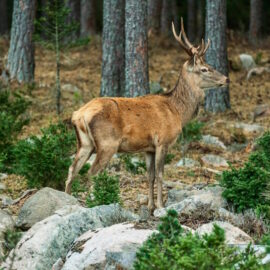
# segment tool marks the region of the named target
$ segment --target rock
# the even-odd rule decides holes
[[[229,151],[233,153],[238,152],[244,150],[247,146],[249,144],[245,143],[233,143],[227,148],[228,150]]]
[[[99,206],[92,208],[86,208],[76,205],[68,205],[55,212],[55,214],[37,223],[24,234],[14,250],[10,254],[6,261],[0,266],[5,270],[9,269],[12,263],[12,270],[46,270],[51,269],[55,262],[61,258],[65,257],[72,244],[75,239],[90,229],[93,230],[121,222],[138,220],[138,216],[125,210],[115,203],[111,205]]]
[[[70,84],[65,84],[63,85],[62,85],[61,89],[64,91],[72,93],[81,93],[81,91],[77,86]]]
[[[152,230],[136,229],[134,228],[134,224],[127,224],[121,223],[105,228],[99,229],[95,231],[91,230],[82,235],[76,240],[72,251],[67,255],[65,264],[61,270],[67,270],[74,269],[78,270],[89,269],[94,266],[98,269],[103,269],[106,264],[106,256],[109,258],[108,265],[113,263],[119,266],[115,269],[130,269],[134,261],[137,248],[154,232]]]
[[[251,139],[256,137],[263,133],[265,128],[257,124],[252,124],[240,123],[236,123],[231,127],[233,128],[235,133],[240,134],[241,134],[247,138],[247,139]]]
[[[6,212],[7,211],[1,210],[0,211],[0,263],[1,261],[1,260],[4,256],[4,233],[8,230],[12,230],[14,227],[15,223],[11,215]]]
[[[183,214],[187,215],[191,215],[195,212],[203,208],[208,209],[212,211],[218,212],[218,209],[227,205],[226,201],[221,197],[222,191],[222,187],[209,187],[209,188],[197,191],[193,191],[189,193],[188,192],[184,193],[174,194],[175,198],[170,198],[167,204],[168,205],[166,208],[156,209],[154,212],[154,216],[159,218],[165,216],[167,212],[167,210],[172,209],[176,210],[179,215]],[[172,204],[171,203],[176,200],[180,200],[180,201]],[[169,193],[168,196],[172,196]]]
[[[6,185],[4,183],[0,183],[0,191],[5,191],[6,189]]]
[[[212,232],[214,224],[218,225],[220,227],[225,230],[226,243],[229,244],[248,244],[253,241],[251,237],[247,234],[238,228],[234,226],[227,222],[218,221],[214,221],[207,224],[205,224],[199,227],[196,231],[200,236],[201,236],[205,234],[209,234]]]
[[[200,165],[201,164],[197,161],[190,158],[184,158],[180,159],[176,165],[178,167],[185,167],[189,168],[194,167],[199,167]]]
[[[0,173],[0,181],[5,179],[9,176],[8,175],[4,173]]]
[[[137,197],[137,201],[138,201],[140,205],[144,205],[148,203],[148,196],[143,194],[138,194]]]
[[[78,200],[71,196],[66,193],[55,190],[47,187],[40,190],[28,199],[26,200],[19,213],[18,218],[16,222],[16,226],[25,229],[29,228],[37,222],[38,222],[53,214],[57,210],[61,208],[66,205],[73,205],[78,204]]]
[[[201,147],[207,148],[211,151],[223,151],[227,149],[225,145],[222,141],[220,141],[218,137],[213,136],[209,135],[203,135],[201,140],[198,142],[203,146]]]
[[[243,68],[248,71],[249,70],[252,68],[254,68],[256,65],[254,60],[252,56],[247,54],[240,54],[239,57]]]
[[[14,201],[9,197],[5,195],[1,194],[0,197],[0,201],[1,199],[2,203],[1,207],[4,208],[9,206],[13,204]]]
[[[142,205],[140,208],[139,217],[140,215],[140,220],[144,221],[149,219],[151,217],[151,213],[149,211],[148,207],[146,205]]]
[[[206,154],[208,155],[204,155],[201,159],[203,163],[205,166],[209,166],[217,168],[222,167],[227,167],[229,166],[227,162],[223,157],[216,155],[210,154]]]
[[[247,76],[247,80],[249,80],[252,76],[256,75],[260,75],[266,72],[269,73],[270,71],[270,67],[257,67],[250,69],[248,72]]]
[[[163,93],[164,91],[162,87],[159,82],[150,82],[150,93],[155,94]]]
[[[252,115],[252,120],[253,122],[257,119],[256,118],[260,117],[269,116],[270,114],[270,105],[268,104],[261,104],[263,105],[259,105],[255,107]]]
[[[187,184],[185,184],[179,181],[174,181],[176,182],[170,181],[166,181],[164,179],[163,183],[163,186],[168,188],[171,189],[171,188],[178,189],[187,189]]]

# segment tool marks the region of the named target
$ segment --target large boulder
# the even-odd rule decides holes
[[[140,229],[135,229],[133,224],[128,224],[120,223],[122,224],[117,224],[110,227],[100,229],[95,231],[91,230],[87,232],[78,238],[66,258],[66,262],[61,270],[69,270],[74,269],[78,270],[91,269],[105,269],[106,261],[106,256],[108,260],[108,265],[106,268],[113,265],[119,268],[114,269],[130,269],[135,258],[137,248],[154,232],[152,230]]]
[[[0,210],[0,261],[1,263],[1,258],[3,258],[4,254],[4,233],[9,230],[11,230],[13,229],[15,224],[13,219],[12,216],[5,211],[4,210]]]
[[[200,141],[199,142],[201,146],[202,147],[207,149],[211,151],[215,151],[220,152],[225,151],[227,149],[225,145],[218,137],[210,135],[203,135]]]
[[[218,221],[215,221],[208,223],[201,226],[195,231],[201,236],[205,234],[209,234],[213,231],[214,225],[215,224],[222,228],[225,231],[226,243],[235,245],[236,244],[248,244],[253,241],[251,237],[240,229],[234,226],[227,222]]]
[[[123,209],[119,205],[111,204],[113,205],[99,206],[92,208],[85,208],[77,205],[67,206],[55,212],[55,214],[37,223],[29,230],[25,233],[15,248],[10,254],[6,261],[0,266],[5,270],[10,268],[12,264],[12,270],[45,270],[52,269],[53,264],[60,258],[64,258],[70,249],[72,242],[86,231],[113,225],[113,224],[128,221],[133,221],[138,219],[137,216]]]
[[[26,200],[19,213],[18,218],[16,222],[16,226],[24,229],[28,229],[36,223],[44,219],[53,214],[56,210],[60,209],[66,205],[75,205],[79,204],[76,198],[67,194],[68,193],[61,192],[47,187],[40,190],[28,199]]]
[[[222,198],[221,193],[222,193],[222,189],[218,187],[211,187],[213,188],[204,189],[193,193],[198,193],[192,196],[192,192],[189,193],[191,196],[188,195],[188,190],[186,194],[179,191],[180,193],[178,197],[174,197],[174,200],[178,200],[180,201],[169,205],[165,208],[157,209],[154,212],[154,216],[159,218],[165,216],[168,210],[171,209],[175,210],[179,215],[188,215],[192,216],[195,213],[199,212],[203,209],[209,210],[209,211],[218,213],[218,208],[226,206],[226,201]],[[172,198],[170,198],[170,199],[172,203]]]

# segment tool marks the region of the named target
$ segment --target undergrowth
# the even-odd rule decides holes
[[[241,253],[237,248],[225,245],[225,234],[223,229],[215,225],[211,234],[200,237],[198,234],[193,234],[189,232],[185,234],[177,218],[177,213],[173,210],[169,210],[166,216],[160,220],[162,221],[158,228],[158,232],[153,234],[142,246],[137,253],[134,265],[134,270],[152,270],[156,269],[163,270],[167,269],[176,270],[180,269],[187,270],[199,270],[224,269],[257,270],[266,269],[260,264],[260,259],[255,256],[255,252],[250,245]]]

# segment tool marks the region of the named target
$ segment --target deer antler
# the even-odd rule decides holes
[[[209,47],[210,43],[210,42],[209,38],[206,47],[203,38],[200,46],[196,47],[193,46],[190,42],[187,37],[184,28],[183,19],[181,16],[181,30],[179,36],[177,35],[175,29],[173,21],[172,24],[172,30],[175,38],[179,43],[184,50],[191,56],[194,56],[195,54],[199,56],[203,56]],[[182,41],[182,37],[183,35],[183,39]]]

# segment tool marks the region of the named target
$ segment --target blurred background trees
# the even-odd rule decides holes
[[[226,39],[239,37],[256,47],[260,42],[270,31],[270,2],[266,0],[220,0],[216,1],[210,0],[142,0],[138,1],[128,0],[103,1],[93,0],[61,0],[71,10],[66,22],[75,21],[80,26],[64,40],[68,43],[72,43],[82,38],[94,38],[102,34],[102,74],[100,94],[104,96],[131,96],[144,94],[149,92],[148,80],[147,35],[164,36],[171,39],[171,24],[173,20],[177,31],[179,31],[180,16],[184,18],[189,39],[196,44],[204,37],[213,40],[206,56],[206,61],[225,74],[228,74],[227,51]],[[6,68],[12,78],[20,82],[29,82],[34,80],[34,44],[32,40],[34,20],[44,16],[41,10],[50,0],[15,0],[11,1],[1,0],[0,5],[0,35],[10,35],[10,46]],[[229,90],[213,91],[207,93],[205,106],[206,110],[215,112],[222,111],[230,107],[229,98]],[[40,33],[45,37],[45,33]]]

